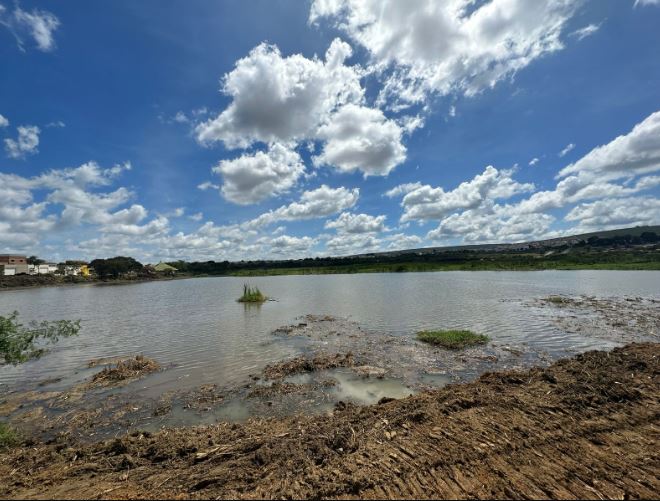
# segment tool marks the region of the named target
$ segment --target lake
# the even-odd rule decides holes
[[[228,384],[239,383],[269,364],[297,354],[300,348],[294,341],[277,339],[271,332],[305,314],[325,314],[350,318],[364,327],[366,337],[372,330],[400,336],[413,336],[416,331],[432,328],[464,328],[487,334],[496,342],[527,345],[555,356],[589,349],[614,347],[617,343],[565,332],[552,323],[549,313],[524,305],[523,301],[555,294],[578,295],[660,297],[660,271],[541,271],[537,272],[455,272],[288,276],[251,278],[247,281],[275,299],[260,306],[237,304],[236,299],[241,293],[245,278],[216,277],[140,283],[129,285],[92,285],[15,290],[0,293],[0,315],[18,310],[22,322],[33,320],[81,319],[82,328],[79,337],[61,340],[44,358],[15,367],[0,367],[0,389],[34,388],[39,381],[51,378],[63,378],[59,385],[63,387],[88,375],[87,363],[94,358],[141,353],[169,368],[148,380],[154,391],[191,388],[207,383]]]

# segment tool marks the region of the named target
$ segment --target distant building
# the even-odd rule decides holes
[[[0,265],[27,265],[27,256],[16,255],[4,254],[0,254]]]
[[[166,273],[173,274],[177,272],[178,270],[174,267],[163,262],[159,262],[159,263],[153,266],[153,268],[156,272],[161,273]]]

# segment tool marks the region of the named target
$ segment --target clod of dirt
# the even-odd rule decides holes
[[[264,376],[268,379],[277,379],[296,374],[341,367],[352,367],[354,364],[353,354],[350,352],[345,354],[336,354],[332,355],[322,354],[310,358],[302,356],[280,363],[269,365],[264,369]]]

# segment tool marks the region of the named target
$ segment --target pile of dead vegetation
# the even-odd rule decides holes
[[[132,358],[120,360],[113,366],[107,367],[92,377],[90,384],[92,386],[112,386],[122,382],[137,379],[154,372],[160,370],[160,366],[157,362],[142,355],[138,355]]]
[[[351,367],[355,365],[353,354],[349,352],[345,354],[338,353],[334,354],[321,354],[311,357],[301,356],[280,363],[269,365],[265,368],[263,374],[268,379],[279,379],[291,375],[328,369],[332,369],[342,367]]]

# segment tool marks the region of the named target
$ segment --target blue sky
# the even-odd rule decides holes
[[[0,155],[0,252],[24,252],[55,260],[130,254],[146,262],[164,259],[244,259],[336,255],[425,246],[530,240],[601,229],[660,223],[660,2],[652,0],[474,0],[384,2],[343,0],[231,2],[186,1],[38,2],[0,0]]]

